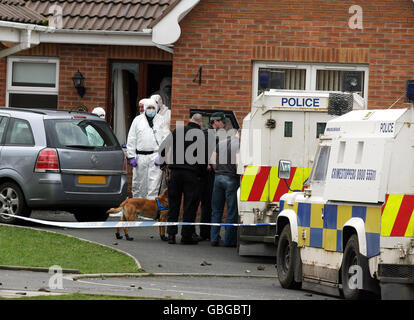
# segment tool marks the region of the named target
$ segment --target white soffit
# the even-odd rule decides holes
[[[152,32],[152,41],[159,45],[171,45],[177,41],[180,37],[181,33],[181,29],[179,23],[201,0],[182,0],[169,12],[153,27]]]

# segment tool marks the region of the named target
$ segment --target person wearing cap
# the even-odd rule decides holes
[[[161,96],[163,103],[169,108],[171,108],[171,102],[172,82],[172,78],[170,77],[164,77],[161,81],[160,85],[159,90],[151,94],[153,95],[157,94]]]
[[[237,169],[238,155],[240,147],[240,134],[239,132],[234,136],[229,136],[225,139],[221,139],[216,148],[212,156],[211,164],[215,170],[215,176],[212,197],[212,223],[222,223],[222,218],[225,204],[227,204],[227,213],[226,224],[234,224],[238,223],[238,208],[237,191],[240,185],[240,177],[237,173]],[[237,247],[237,227],[233,226],[225,226],[224,246],[233,247]],[[211,246],[219,246],[220,242],[220,226],[211,226]]]
[[[165,130],[164,118],[157,113],[158,104],[152,99],[145,99],[143,102],[144,113],[137,116],[132,123],[128,134],[127,143],[127,156],[129,163],[133,168],[132,189],[132,196],[136,198],[141,198],[154,199],[158,194],[161,176],[161,172],[157,166],[155,166],[154,161],[158,154],[159,146],[168,134]]]
[[[216,112],[210,115],[208,128],[204,130],[207,150],[206,151],[206,165],[201,178],[201,189],[200,193],[201,213],[200,222],[205,223],[210,223],[212,216],[212,197],[214,181],[214,171],[209,162],[212,155],[219,140],[220,132],[226,133],[224,129],[227,122],[224,112]],[[196,232],[194,235],[199,241],[206,240],[210,240],[210,225],[201,225],[199,228],[199,236]]]

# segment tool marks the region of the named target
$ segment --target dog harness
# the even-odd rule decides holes
[[[157,204],[157,221],[160,217],[160,212],[166,210],[168,210],[168,207],[165,206],[160,203],[159,198],[154,199],[156,200]]]

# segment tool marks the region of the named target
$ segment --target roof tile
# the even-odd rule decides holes
[[[0,20],[12,22],[26,23],[33,24],[41,24],[45,21],[45,17],[30,8],[27,7],[24,0],[0,0]]]
[[[49,9],[54,5],[61,6],[62,10],[63,29],[86,30],[128,31],[141,31],[146,28],[155,20],[162,15],[165,10],[179,0],[26,0],[26,6],[46,17],[50,18],[53,13],[49,13]],[[2,0],[4,1],[21,3],[19,2],[23,0]]]

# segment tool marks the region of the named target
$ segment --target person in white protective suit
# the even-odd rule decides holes
[[[88,142],[90,146],[95,146],[95,147],[104,145],[104,141],[103,139],[96,129],[91,125],[87,125],[85,129],[87,134]],[[98,115],[97,116],[102,119],[105,119],[106,114],[105,110],[101,107],[97,107],[93,109],[92,114]]]
[[[155,199],[158,195],[162,171],[153,163],[158,154],[159,147],[168,134],[165,128],[164,118],[157,113],[157,103],[152,99],[148,99],[144,101],[144,113],[137,116],[133,121],[128,134],[127,143],[127,156],[130,164],[133,168],[132,191],[132,196],[138,198]]]
[[[141,114],[145,113],[144,112],[144,104],[146,100],[149,100],[146,98],[139,100],[138,105],[138,115]]]
[[[105,119],[106,114],[105,110],[101,107],[97,107],[93,109],[92,113],[98,116],[103,119]]]
[[[164,104],[169,108],[171,108],[171,98],[172,82],[172,78],[170,77],[164,77],[161,81],[159,90],[158,90],[151,95],[159,94],[161,97]]]
[[[150,96],[152,97],[150,98],[155,100],[157,104],[159,109],[158,114],[162,115],[164,117],[165,123],[165,128],[166,130],[170,130],[171,112],[171,110],[164,104],[163,103],[162,97],[158,94],[157,94]]]

